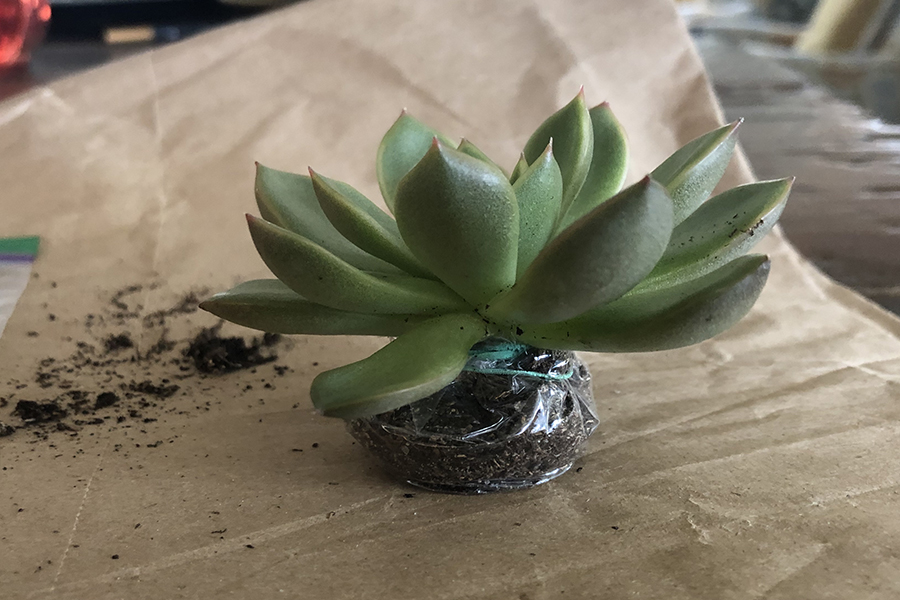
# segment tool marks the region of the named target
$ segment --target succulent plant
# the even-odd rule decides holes
[[[509,176],[466,138],[457,145],[404,112],[384,136],[377,153],[377,179],[393,218],[351,186],[310,171],[309,177],[257,166],[256,199],[262,218],[247,216],[251,235],[260,255],[277,279],[249,281],[204,301],[200,307],[229,321],[264,331],[289,334],[339,334],[389,336],[397,338],[366,359],[319,374],[310,387],[313,404],[325,415],[351,419],[385,412],[426,397],[452,382],[466,365],[472,346],[491,337],[549,349],[607,352],[644,352],[692,345],[726,330],[748,312],[763,288],[770,267],[766,255],[744,255],[775,224],[787,200],[790,179],[742,185],[708,199],[734,153],[736,122],[707,133],[682,147],[646,177],[623,190],[628,154],[625,134],[606,102],[588,110],[582,92],[537,128]]]

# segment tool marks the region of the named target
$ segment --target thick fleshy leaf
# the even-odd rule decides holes
[[[440,390],[456,378],[467,362],[469,349],[488,334],[483,321],[472,313],[446,315],[428,320],[411,329],[371,356],[358,362],[321,373],[312,383],[311,396],[314,406],[326,415],[348,419],[369,416],[392,410],[426,397]]]
[[[734,133],[742,121],[739,120],[696,138],[675,152],[652,172],[651,176],[665,187],[675,204],[675,221],[676,225],[682,222],[700,206],[709,196],[723,175],[734,151],[736,140]]]
[[[445,283],[474,306],[482,305],[502,291],[509,288],[515,282],[518,235],[518,209],[512,187],[501,173],[482,162],[436,141],[420,162],[401,183],[397,195],[395,210],[398,226],[404,241],[418,259]]]
[[[590,167],[593,148],[593,135],[591,121],[582,90],[578,95],[568,104],[545,120],[530,137],[524,149],[524,155],[529,165],[538,159],[552,139],[555,157],[562,174],[563,184],[563,198],[561,209],[564,214],[582,187]]]
[[[528,169],[529,165],[525,158],[524,153],[522,153],[511,174],[509,178],[510,183],[514,184],[523,173]]]
[[[627,172],[628,160],[627,138],[621,125],[605,102],[589,110],[593,134],[593,150],[590,167],[583,186],[563,217],[557,229],[562,230],[620,191],[624,183]]]
[[[707,201],[692,215],[674,230],[668,247],[663,257],[639,289],[653,289],[696,278],[712,271],[746,253],[768,233],[777,221],[785,206],[793,179],[785,179],[743,185],[727,191]]]
[[[293,291],[277,279],[247,281],[230,290],[216,294],[200,304],[200,308],[231,322],[251,328],[272,333],[289,334],[398,336],[426,318],[418,315],[378,315],[354,313],[335,309],[308,301]]]
[[[749,255],[738,259],[703,277],[671,287],[636,295],[630,295],[608,305],[564,322],[526,327],[519,336],[519,340],[539,347],[604,352],[644,352],[677,348],[698,343],[724,331],[741,319],[752,307],[762,290],[769,272],[769,262],[767,256]]]
[[[307,238],[355,267],[368,271],[398,274],[402,272],[392,265],[367,253],[343,237],[329,221],[319,204],[309,177],[272,169],[257,163],[255,191],[258,206],[263,218],[272,223]]]
[[[378,314],[436,314],[464,309],[468,306],[444,284],[435,281],[407,276],[375,275],[361,271],[303,237],[260,219],[247,215],[252,238],[262,259],[274,274],[294,291],[313,302],[344,311]]]
[[[524,323],[550,323],[571,318],[593,308],[617,299],[639,283],[652,269],[666,249],[672,230],[672,201],[659,184],[647,177],[601,205],[573,224],[548,244],[509,292],[494,300],[486,314],[501,322]]]
[[[350,185],[318,175],[309,169],[315,193],[326,216],[338,231],[351,242],[363,250],[416,276],[430,278],[435,278],[412,254],[403,242],[393,218],[382,210]]]
[[[397,190],[400,182],[424,156],[432,144],[432,140],[436,137],[444,143],[453,146],[452,142],[443,135],[412,117],[404,110],[383,138],[378,149],[376,159],[376,173],[382,195],[387,205],[393,213]]]
[[[489,157],[472,143],[472,142],[465,138],[463,138],[457,148],[461,152],[467,155],[480,160],[491,166],[495,167],[497,169],[508,179],[509,175]]]
[[[562,179],[560,170],[553,156],[552,144],[548,144],[544,153],[518,178],[513,187],[519,209],[519,230],[517,276],[521,275],[543,248],[552,235],[561,202],[562,192]]]

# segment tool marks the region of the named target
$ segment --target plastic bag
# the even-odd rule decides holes
[[[530,487],[553,479],[569,469],[598,424],[588,369],[573,353],[545,350],[493,340],[476,346],[464,371],[450,384],[433,395],[390,412],[348,422],[348,430],[359,442],[377,456],[390,472],[414,485],[437,491],[456,493],[481,493]]]

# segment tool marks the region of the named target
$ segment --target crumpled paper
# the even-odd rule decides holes
[[[773,273],[758,306],[728,334],[689,349],[641,355],[587,355],[602,422],[587,456],[566,476],[530,491],[474,498],[424,493],[387,480],[337,422],[316,415],[310,408],[307,386],[317,372],[366,356],[384,339],[297,337],[278,346],[281,378],[270,364],[219,376],[179,379],[178,361],[118,363],[108,375],[91,361],[52,380],[93,397],[112,385],[124,402],[133,382],[171,380],[180,390],[141,409],[146,420],[99,411],[102,424],[34,435],[28,427],[0,440],[0,587],[13,598],[271,598],[686,598],[896,598],[900,590],[898,484],[900,321],[821,276],[776,233],[760,247],[773,257]],[[239,280],[267,276],[246,231],[242,212],[252,211],[253,161],[300,172],[308,165],[378,197],[373,163],[378,140],[403,108],[452,136],[464,135],[504,165],[512,165],[532,128],[584,86],[591,103],[608,100],[630,135],[633,181],[691,138],[719,124],[720,115],[705,74],[672,5],[662,0],[633,3],[588,0],[407,3],[396,0],[315,0],[55,83],[0,103],[0,236],[33,230],[47,240],[32,279],[0,342],[2,420],[20,399],[41,400],[37,372],[114,334],[128,333],[136,356],[146,356],[162,338],[180,344],[216,320],[202,312],[170,311],[187,292],[223,289]],[[738,158],[724,181],[728,187],[751,180],[749,168]]]

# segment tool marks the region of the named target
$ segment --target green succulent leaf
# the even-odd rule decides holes
[[[675,224],[679,224],[695,211],[709,196],[723,175],[733,153],[736,143],[735,131],[742,121],[737,121],[696,138],[675,152],[652,172],[651,176],[665,187],[675,204]]]
[[[662,186],[647,177],[602,204],[569,227],[547,245],[510,291],[491,302],[487,315],[502,322],[525,323],[550,323],[571,318],[593,308],[617,299],[638,284],[651,271],[666,249],[673,227],[672,203]]]
[[[563,198],[561,209],[564,214],[582,187],[589,171],[593,149],[593,136],[591,120],[582,90],[571,102],[544,121],[531,136],[524,148],[524,155],[529,165],[538,159],[552,139],[554,148],[554,155],[561,171],[563,180]]]
[[[560,170],[553,155],[552,144],[549,144],[544,152],[513,184],[513,190],[518,203],[519,217],[519,228],[517,276],[522,274],[544,247],[552,235],[555,221],[559,213],[562,196],[562,178]]]
[[[322,210],[337,230],[346,238],[363,250],[415,276],[429,278],[435,278],[412,254],[403,241],[394,219],[383,211],[366,197],[348,184],[318,175],[310,169],[312,184]]]
[[[621,190],[627,173],[628,159],[628,148],[626,135],[621,125],[612,112],[607,103],[602,103],[589,111],[593,134],[593,150],[590,167],[583,186],[563,217],[557,229],[562,230],[595,208],[604,201],[609,199]]]
[[[311,394],[314,406],[326,415],[348,419],[371,416],[404,406],[440,390],[456,378],[467,362],[469,349],[487,335],[484,323],[476,315],[469,313],[444,315],[424,322],[411,329],[368,358],[318,375],[312,383]]]
[[[255,191],[258,207],[263,218],[272,223],[302,236],[319,245],[341,259],[362,270],[385,273],[400,274],[400,270],[388,263],[367,253],[343,237],[329,221],[319,204],[309,177],[276,170],[257,164]]]
[[[515,282],[518,235],[518,209],[512,187],[500,172],[480,161],[435,141],[430,150],[402,182],[398,190],[394,212],[403,240],[421,262],[451,288],[473,305],[480,306]]]
[[[525,158],[524,153],[522,153],[511,174],[509,178],[510,184],[515,184],[521,175],[528,169],[529,165]]]
[[[783,179],[749,184],[734,188],[712,198],[675,229],[665,254],[639,290],[671,286],[675,283],[696,278],[714,270],[747,252],[767,234],[777,221],[785,206],[793,179]]]
[[[539,347],[602,352],[643,352],[672,349],[699,343],[728,329],[748,312],[762,291],[769,272],[769,262],[767,256],[749,255],[735,260],[707,275],[672,287],[624,297],[615,302],[564,322],[527,327],[519,336],[520,340]]]
[[[461,152],[467,155],[482,161],[503,173],[504,177],[508,178],[509,176],[504,169],[498,165],[483,152],[467,139],[463,137],[457,149]]]
[[[464,309],[468,306],[445,285],[435,281],[406,276],[375,275],[361,271],[306,238],[258,218],[247,215],[250,232],[260,256],[273,273],[290,288],[308,300],[333,308],[353,312],[380,314],[433,314]]]
[[[397,190],[400,182],[422,158],[431,146],[433,139],[437,138],[452,147],[452,142],[440,133],[412,117],[404,110],[383,138],[377,152],[376,161],[376,172],[381,192],[386,203],[393,213]]]
[[[354,313],[335,309],[308,301],[277,279],[246,281],[228,291],[219,293],[201,303],[200,308],[236,324],[271,333],[290,334],[398,336],[426,318],[418,315],[378,315]]]

